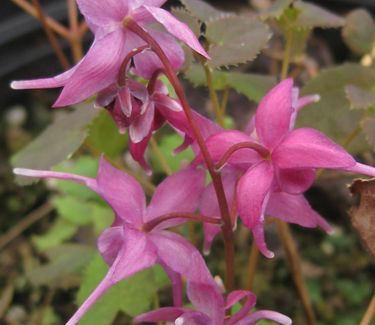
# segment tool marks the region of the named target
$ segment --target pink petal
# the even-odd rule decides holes
[[[121,107],[119,100],[116,100],[113,104],[113,105],[108,106],[107,110],[111,116],[117,127],[120,134],[125,134],[129,123],[124,114]]]
[[[137,225],[141,223],[145,207],[145,196],[142,188],[138,182],[131,176],[115,168],[111,165],[102,157],[100,161],[100,165],[97,177],[97,181],[99,193],[108,203],[113,209],[117,215],[127,222]]]
[[[92,22],[99,26],[107,26],[116,22],[120,23],[128,13],[128,1],[108,0],[95,1],[89,0],[77,0],[78,5],[81,13],[86,17]]]
[[[191,213],[195,211],[198,205],[199,199],[204,189],[205,183],[205,174],[203,170],[188,168],[172,175],[166,178],[163,182],[159,184],[155,192],[147,209],[147,216],[145,221],[151,220],[159,216],[175,212],[178,213]],[[167,222],[163,223],[163,228],[173,226],[176,220],[171,220],[172,222]]]
[[[181,22],[164,9],[153,7],[143,6],[153,17],[167,29],[167,31],[177,38],[179,39],[195,51],[205,57],[209,59],[208,55],[199,42],[195,35],[191,30],[186,24]]]
[[[263,319],[268,320],[270,320],[282,325],[290,325],[292,324],[292,320],[288,317],[280,313],[273,311],[266,310],[262,310],[256,312],[236,323],[236,325],[255,325],[259,321]]]
[[[125,33],[121,30],[116,30],[100,39],[96,39],[90,49],[69,80],[65,85],[62,92],[53,107],[67,106],[78,103],[93,95],[97,92],[107,87],[116,81],[119,68],[125,55]]]
[[[161,261],[159,260],[158,262],[163,268],[167,274],[171,282],[172,286],[173,301],[174,307],[182,307],[183,305],[183,284],[181,275],[171,269]]]
[[[10,85],[12,89],[29,89],[48,88],[52,88],[63,87],[69,80],[79,66],[82,62],[82,60],[70,69],[54,77],[50,78],[36,79],[32,80],[14,81]]]
[[[66,325],[72,325],[76,324],[98,299],[111,287],[118,282],[140,271],[153,265],[156,261],[156,257],[155,253],[148,243],[146,235],[142,232],[128,228],[126,228],[124,232],[124,242],[113,264],[104,278],[67,323]]]
[[[145,5],[156,7],[160,7],[168,0],[145,0],[143,1]]]
[[[353,167],[343,169],[346,171],[352,172],[358,174],[366,175],[368,176],[375,177],[375,168],[371,166],[363,164],[357,162]]]
[[[103,258],[108,265],[112,265],[117,257],[119,252],[121,249],[123,242],[123,226],[114,226],[116,227],[111,227],[104,230],[100,236],[98,240],[98,249]]]
[[[188,281],[211,284],[215,283],[202,257],[196,248],[184,238],[174,233],[165,231],[157,231],[148,233],[149,240],[153,242],[159,258],[162,262],[175,272],[185,276]]]
[[[274,173],[272,165],[267,161],[263,161],[248,170],[239,180],[237,188],[237,201],[239,214],[245,226],[252,230],[254,238],[260,251],[267,257],[271,258],[275,255],[270,251],[268,249],[265,242],[263,225],[264,219],[264,213],[268,200],[271,187],[274,177]]]
[[[244,318],[255,305],[256,303],[256,296],[252,293],[248,291],[242,290],[237,290],[230,293],[227,298],[226,309],[228,309],[236,303],[243,299],[245,299],[244,303],[238,312],[237,312],[227,321],[225,325],[233,325],[238,323],[236,322]]]
[[[133,159],[138,162],[148,175],[151,175],[152,171],[151,171],[150,167],[146,161],[144,155],[150,139],[152,135],[152,131],[140,142],[136,143],[132,142],[131,138],[129,137],[128,143],[129,147],[129,151]]]
[[[302,194],[298,195],[289,194],[284,192],[275,192],[271,194],[266,210],[266,214],[280,219],[286,222],[291,223],[297,224],[301,226],[309,228],[313,228],[319,226],[323,229],[328,233],[332,231],[332,229],[325,219],[320,216],[317,212],[313,210],[308,202]]]
[[[213,325],[219,324],[223,324],[223,320],[225,316],[225,311],[224,300],[220,291],[217,285],[214,282],[213,285],[202,283],[189,282],[187,286],[187,294],[190,300],[194,306],[196,310],[208,316],[212,323],[209,323]]]
[[[256,114],[255,120],[256,130],[260,140],[266,147],[270,149],[274,148],[287,133],[289,130],[290,121],[292,113],[292,97],[293,79],[286,79],[270,90],[262,100],[259,105]]]
[[[213,217],[217,217],[217,219],[220,219],[220,211],[215,190],[213,185],[211,182],[206,188],[201,196],[199,205],[199,209],[202,215]],[[233,207],[234,201],[235,187],[237,179],[237,173],[233,170],[228,171],[230,172],[223,173],[222,178],[225,194],[229,207]],[[220,225],[217,225],[206,223],[203,224],[204,236],[204,246],[203,251],[205,255],[209,254],[212,243],[217,234],[219,234],[221,231]]]
[[[182,48],[172,36],[164,32],[153,30],[147,29],[148,33],[156,40],[166,54],[174,69],[177,70],[183,65],[185,58],[184,52]],[[134,59],[137,74],[138,74],[147,79],[150,79],[155,72],[160,69],[163,69],[164,67],[162,63],[156,54],[150,51],[146,51],[136,55]]]
[[[281,168],[328,168],[341,169],[351,167],[355,165],[355,161],[351,155],[345,151],[345,149],[332,141],[322,133],[314,129],[306,128],[301,128],[291,132],[274,151],[272,155],[272,160]]]
[[[115,84],[111,84],[111,85],[104,89],[99,92],[95,101],[95,107],[105,107],[112,103],[116,98],[116,97],[118,94],[119,90],[117,85]]]
[[[124,87],[118,91],[118,102],[120,105],[122,111],[126,117],[130,117],[132,112],[132,100],[130,90],[126,85],[125,87]]]
[[[189,311],[189,309],[185,308],[168,307],[164,307],[153,311],[142,314],[138,316],[133,319],[133,322],[138,323],[149,322],[153,323],[162,322],[168,321],[173,322],[180,316],[185,313]]]
[[[173,111],[178,112],[182,111],[182,107],[180,103],[176,100],[168,96],[161,94],[154,94],[152,97],[153,101],[154,101],[156,106],[161,106],[161,109],[169,109]]]
[[[277,174],[277,180],[281,190],[291,194],[299,194],[305,192],[309,188],[310,188],[313,183],[315,178],[315,174],[316,174],[314,169],[278,169]]]
[[[140,142],[147,137],[150,133],[151,132],[154,118],[155,111],[155,107],[153,102],[149,100],[146,104],[147,106],[145,110],[144,114],[139,115],[131,124],[129,127],[129,136],[132,142],[136,144]]]

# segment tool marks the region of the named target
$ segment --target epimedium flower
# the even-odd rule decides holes
[[[134,21],[151,35],[164,50],[174,69],[178,69],[184,63],[184,53],[176,38],[180,40],[195,51],[204,56],[209,57],[189,27],[175,18],[168,12],[160,8],[167,0],[77,0],[79,8],[84,17],[95,36],[94,42],[88,52],[81,61],[69,70],[52,78],[11,82],[14,89],[27,89],[64,87],[54,106],[59,107],[75,104],[84,100],[116,82],[121,65],[128,53],[135,49],[146,45],[143,40],[126,27],[129,22]],[[150,78],[154,72],[162,67],[162,63],[154,52],[146,51],[138,54],[133,58],[136,73],[146,78]],[[160,31],[152,27],[155,22],[165,28],[167,32]]]
[[[195,210],[197,206],[199,197],[204,189],[205,177],[204,171],[188,168],[166,178],[156,189],[149,205],[147,207],[145,195],[139,183],[132,177],[113,167],[102,157],[96,179],[73,174],[49,171],[43,171],[15,168],[14,173],[20,175],[41,178],[50,178],[68,180],[85,185],[97,193],[110,205],[114,212],[115,218],[113,225],[101,234],[98,241],[98,248],[101,254],[110,267],[106,276],[67,323],[67,325],[76,324],[89,308],[112,286],[121,280],[133,274],[158,263],[165,269],[171,280],[173,289],[174,302],[177,307],[182,305],[182,287],[181,276],[185,277],[188,282],[205,283],[208,287],[216,285],[208,270],[202,257],[196,248],[181,236],[165,229],[178,225],[186,221]]]
[[[301,128],[293,130],[297,112],[306,104],[317,99],[316,97],[307,97],[297,100],[297,92],[293,85],[293,79],[288,79],[283,81],[270,90],[260,103],[256,112],[255,117],[249,124],[247,133],[238,131],[225,131],[216,134],[207,139],[207,146],[219,169],[226,165],[242,170],[243,174],[239,179],[236,189],[236,201],[239,215],[244,225],[251,230],[258,247],[263,254],[268,257],[273,257],[273,253],[267,248],[264,236],[264,216],[268,214],[277,218],[306,227],[313,227],[320,226],[327,231],[331,229],[327,222],[317,213],[310,206],[302,194],[313,184],[316,168],[322,168],[335,169],[375,176],[375,169],[371,167],[356,162],[350,154],[319,131],[311,128]]]
[[[290,318],[277,312],[266,310],[260,310],[250,314],[250,310],[254,308],[256,304],[256,297],[253,293],[243,290],[238,290],[231,292],[225,300],[220,291],[210,286],[200,283],[191,282],[187,288],[189,298],[195,309],[180,307],[165,307],[137,316],[134,320],[135,323],[148,322],[156,323],[165,321],[172,322],[177,325],[252,325],[263,319],[266,320],[271,320],[284,325],[288,325],[292,323]],[[235,313],[228,318],[225,312],[241,300],[244,301],[243,306]]]

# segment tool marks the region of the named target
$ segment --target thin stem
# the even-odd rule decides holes
[[[213,106],[215,117],[217,121],[220,126],[224,127],[224,118],[216,91],[215,91],[212,77],[212,73],[209,67],[204,63],[203,62],[204,73],[205,71],[206,80],[211,100],[211,102]]]
[[[35,7],[37,12],[38,18],[43,28],[52,47],[63,69],[67,70],[70,66],[70,64],[61,47],[53,32],[48,24],[45,16],[41,6],[39,0],[33,0],[34,7]]]
[[[292,29],[288,29],[286,36],[286,45],[283,58],[282,65],[281,74],[280,76],[282,80],[286,78],[288,74],[289,65],[290,61],[290,57],[293,41],[293,34]]]
[[[168,162],[163,153],[159,147],[154,137],[151,137],[150,140],[150,144],[152,149],[161,165],[162,168],[166,175],[170,175],[174,173],[173,172]]]
[[[224,238],[225,250],[226,272],[225,282],[227,291],[231,291],[234,287],[234,244],[232,226],[229,210],[222,182],[221,176],[215,170],[214,164],[205,143],[205,141],[198,128],[195,122],[193,114],[188,102],[182,86],[167,56],[157,42],[141,27],[135,21],[127,21],[123,23],[131,30],[143,39],[146,43],[150,45],[153,50],[159,57],[165,68],[165,74],[173,86],[179,99],[195,138],[204,158],[208,170],[211,176],[217,197],[221,214],[223,221],[222,230]]]
[[[215,224],[221,224],[221,220],[216,218],[208,217],[196,214],[184,213],[170,213],[158,217],[144,224],[142,228],[144,232],[149,232],[155,228],[157,226],[163,222],[173,219],[187,219],[189,220],[201,222]]]
[[[374,316],[375,312],[375,294],[374,294],[366,311],[360,323],[360,325],[369,325]]]
[[[359,125],[351,131],[341,145],[345,148],[347,148],[356,137],[360,134],[362,129],[360,125]]]
[[[305,312],[307,320],[307,324],[312,325],[316,325],[316,320],[313,308],[304,280],[301,267],[301,260],[297,249],[296,244],[293,238],[291,230],[288,224],[280,220],[276,220],[277,225],[277,229],[280,237],[290,265],[293,278]]]
[[[241,142],[234,145],[229,148],[224,154],[220,160],[215,166],[216,170],[219,170],[224,167],[230,157],[237,151],[243,149],[250,149],[255,151],[259,153],[263,158],[267,158],[270,154],[268,150],[262,146],[256,143],[248,141],[249,142]]]
[[[75,63],[79,62],[83,55],[82,40],[82,36],[79,32],[78,10],[77,7],[76,0],[67,0],[69,21],[70,33],[69,41],[71,46],[72,53]]]
[[[256,241],[253,241],[251,247],[250,253],[248,261],[248,270],[246,274],[246,280],[245,289],[249,291],[252,291],[256,271],[258,263],[259,255],[259,251],[255,242]]]
[[[230,87],[228,86],[227,85],[224,89],[221,104],[221,111],[223,115],[224,117],[225,115],[227,106],[229,98]]]
[[[48,25],[51,29],[62,37],[66,39],[70,38],[69,37],[69,30],[58,22],[52,18],[48,16],[45,16],[45,20]],[[22,9],[27,13],[36,18],[39,20],[39,16],[36,8],[25,0],[11,0],[12,2]]]

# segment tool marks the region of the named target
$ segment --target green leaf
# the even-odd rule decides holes
[[[71,196],[61,196],[53,198],[53,202],[60,216],[65,220],[77,225],[86,225],[90,223],[91,219],[90,217],[91,213],[91,205],[87,202],[81,200]]]
[[[230,16],[215,20],[206,24],[206,33],[205,35],[210,44],[208,52],[211,58],[211,59],[207,61],[208,66],[215,68],[224,66],[235,65],[253,60],[266,45],[271,35],[267,26],[262,22],[255,18],[235,16]]]
[[[350,84],[365,88],[371,87],[375,82],[375,71],[357,64],[346,64],[341,66],[325,69],[319,75],[308,82],[302,90],[302,95],[313,94],[319,94],[321,98],[320,102],[304,108],[299,114],[297,126],[313,127],[318,129],[339,143],[342,143],[349,134],[358,124],[362,116],[362,112],[349,109],[349,102],[346,97],[345,90],[345,86]],[[363,136],[359,136],[352,143],[349,148],[352,152],[360,152],[369,148],[365,142]]]
[[[64,172],[77,174],[90,177],[95,178],[97,173],[98,167],[98,159],[93,157],[87,156],[81,156],[76,160],[67,162],[54,167],[53,170]],[[97,194],[83,185],[68,181],[58,180],[56,183],[57,188],[62,192],[70,196],[82,199],[86,199],[101,200]]]
[[[176,172],[180,169],[183,162],[187,163],[191,161],[194,157],[194,153],[190,147],[182,152],[178,153],[177,155],[173,155],[173,150],[179,146],[182,142],[182,138],[176,134],[169,134],[171,135],[164,136],[159,143],[159,147],[164,156],[168,162],[169,166],[171,167],[172,171]],[[157,155],[151,150],[151,162],[153,167],[155,171],[159,172],[163,172],[163,169],[158,159]]]
[[[273,18],[279,18],[284,12],[291,4],[294,0],[275,0],[269,8],[261,12],[260,11],[260,16],[262,19]]]
[[[344,27],[342,31],[342,35],[345,42],[351,50],[359,55],[363,55],[371,52],[374,45],[375,35],[375,24],[374,20],[371,15],[367,10],[363,9],[356,9],[351,12],[346,18],[346,22]]]
[[[205,23],[214,20],[230,15],[230,13],[224,12],[219,10],[215,8],[203,1],[199,0],[180,0],[181,2],[184,6],[193,16],[197,18],[201,21]]]
[[[371,118],[369,117],[361,121],[361,126],[364,133],[367,141],[371,146],[374,150],[375,148],[375,118]]]
[[[103,153],[107,156],[111,158],[115,158],[124,151],[127,145],[127,135],[120,134],[116,126],[111,117],[107,112],[103,110],[95,119],[89,128],[88,132],[87,143],[98,151],[98,152]]]
[[[311,3],[307,2],[299,1],[294,1],[293,5],[299,12],[298,16],[293,25],[297,28],[305,28],[312,29],[317,27],[324,28],[335,28],[343,26],[345,22],[345,19],[321,7]]]
[[[237,72],[212,71],[214,90],[222,90],[229,86],[234,89],[239,93],[245,95],[250,100],[259,102],[269,89],[276,84],[276,80],[274,77],[256,74],[252,74]],[[196,86],[206,86],[206,78],[203,69],[200,65],[196,64],[191,66],[185,73],[185,77]]]
[[[350,103],[351,108],[356,109],[368,109],[375,106],[375,93],[353,85],[347,85],[345,88],[345,92],[348,99]]]
[[[64,277],[70,275],[80,269],[92,259],[93,253],[93,249],[87,246],[76,244],[66,244],[53,248],[52,248],[45,252],[49,258],[49,262],[34,269],[27,274],[28,279],[35,285],[58,285],[58,281]]]
[[[134,316],[148,310],[158,290],[168,283],[167,277],[162,269],[157,266],[138,273],[131,277],[120,282],[108,290],[92,307],[85,315],[79,323],[79,325],[90,325],[94,324],[107,325],[111,324],[118,312],[122,311],[130,316]],[[80,305],[86,298],[95,288],[104,277],[108,269],[107,265],[105,264],[100,255],[96,255],[90,263],[85,272],[82,284],[78,293],[77,300]]]
[[[99,112],[86,105],[79,108],[72,112],[62,112],[56,115],[55,121],[51,124],[34,140],[11,158],[12,167],[18,167],[36,169],[49,169],[53,166],[68,158],[80,147],[87,135],[87,127]],[[29,184],[36,180],[28,177],[18,177],[17,175],[16,180],[19,184]]]
[[[61,244],[65,241],[69,239],[76,233],[77,229],[77,225],[63,219],[58,218],[51,227],[48,232],[42,235],[33,236],[32,241],[39,251],[44,251],[53,247],[55,247]]]
[[[90,217],[92,222],[94,226],[95,234],[98,235],[105,229],[109,227],[113,222],[114,218],[114,214],[113,210],[106,205],[104,206],[94,203],[96,204],[92,203],[90,205],[92,209],[91,208],[91,213]]]

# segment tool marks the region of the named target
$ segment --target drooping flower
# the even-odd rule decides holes
[[[115,216],[114,224],[102,233],[98,241],[98,248],[104,259],[110,266],[107,274],[97,287],[68,322],[68,325],[76,324],[79,320],[101,295],[117,282],[157,263],[163,267],[171,279],[174,291],[174,301],[177,306],[181,305],[181,296],[182,290],[181,275],[185,276],[188,282],[204,283],[210,286],[216,285],[208,270],[202,257],[196,248],[181,236],[165,229],[185,222],[184,215],[194,212],[197,206],[199,197],[204,189],[205,176],[203,170],[189,169],[183,170],[165,179],[157,188],[147,208],[145,195],[139,183],[132,177],[113,167],[102,157],[96,179],[73,174],[49,171],[41,171],[15,168],[14,174],[40,178],[49,178],[69,180],[83,184],[99,194],[113,209]]]
[[[302,194],[311,186],[314,180],[316,168],[329,168],[361,173],[366,175],[375,176],[375,169],[356,162],[350,154],[319,131],[309,128],[301,128],[293,130],[297,112],[302,106],[315,98],[310,96],[297,101],[292,79],[287,79],[276,86],[266,95],[260,103],[254,118],[249,124],[248,133],[237,131],[225,131],[211,136],[207,141],[208,148],[219,169],[226,164],[245,172],[240,178],[236,190],[236,200],[239,215],[242,221],[252,232],[258,247],[265,256],[272,257],[273,253],[269,251],[265,242],[263,225],[265,214],[307,227],[320,226],[327,231],[331,230],[329,224],[312,209]]]
[[[189,283],[187,288],[190,301],[194,304],[195,309],[179,307],[166,307],[137,316],[134,321],[138,323],[143,322],[150,322],[155,323],[165,321],[173,322],[177,325],[252,325],[263,319],[267,320],[271,320],[284,325],[288,325],[292,323],[290,318],[277,312],[266,310],[257,311],[253,313],[249,313],[251,309],[255,307],[256,301],[256,297],[253,293],[243,290],[238,290],[231,292],[225,301],[219,290],[215,290],[212,286],[208,286],[200,283]],[[230,317],[226,317],[226,311],[241,300],[245,300],[242,308]]]
[[[185,54],[175,38],[180,40],[203,56],[209,57],[193,33],[186,24],[179,21],[166,11],[160,8],[167,0],[77,0],[79,8],[95,37],[93,44],[84,58],[71,69],[59,75],[52,78],[12,82],[11,86],[15,89],[27,89],[64,87],[54,106],[57,107],[75,104],[84,100],[116,82],[121,65],[126,55],[134,49],[146,45],[144,41],[126,27],[128,22],[133,21],[142,27],[155,39],[165,52],[173,67],[177,70],[183,63]],[[137,54],[134,58],[135,69],[137,73],[145,78],[150,78],[153,73],[162,67],[162,63],[152,51]],[[152,28],[153,23],[161,24],[168,32],[162,32]]]

